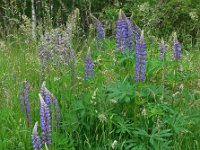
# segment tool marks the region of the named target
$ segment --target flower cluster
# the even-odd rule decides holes
[[[41,95],[39,93],[40,103],[40,117],[41,121],[40,124],[41,122],[42,136],[42,144],[48,143],[46,144],[50,145],[51,143],[51,121],[50,112],[48,106],[45,102]]]
[[[51,105],[53,100],[52,99],[51,93],[50,92],[46,87],[46,82],[44,81],[40,90],[40,94],[44,100],[47,105]]]
[[[26,81],[23,81],[23,84],[20,91],[20,101],[22,109],[25,113],[27,121],[28,128],[29,126],[30,128],[31,120],[31,114],[30,110],[29,95],[29,86],[28,81],[24,80]]]
[[[126,47],[127,49],[126,44],[126,40],[128,36],[128,27],[127,29],[128,25],[127,27],[126,17],[122,11],[120,10],[117,23],[116,28],[116,45],[117,51],[122,51],[122,53],[125,49]]]
[[[98,47],[100,49],[102,49],[102,43],[105,38],[105,32],[103,24],[98,20],[96,22],[96,31],[97,35]]]
[[[126,15],[121,11],[123,10],[120,10],[117,23],[116,28],[116,45],[117,51],[121,51],[123,52],[127,49],[129,49],[129,51],[133,51],[133,40],[134,26],[132,21],[126,17]]]
[[[128,25],[128,48],[131,53],[133,50],[133,45],[134,47],[133,43],[134,37],[134,33],[135,27],[131,19],[127,19]]]
[[[46,82],[44,81],[40,90],[40,94],[42,97],[44,101],[48,106],[49,108],[52,104],[53,105],[52,109],[53,109],[52,111],[54,112],[54,116],[56,124],[56,126],[59,126],[60,124],[60,110],[59,105],[56,98],[46,87]]]
[[[137,44],[141,43],[139,42],[140,40],[142,30],[139,28],[138,27],[136,34],[136,46],[137,48]],[[136,50],[137,50],[138,49],[136,49]]]
[[[34,150],[42,150],[41,143],[40,142],[40,138],[37,131],[38,123],[39,122],[36,122],[33,129],[32,134],[32,142]]]
[[[94,76],[94,72],[92,59],[90,53],[90,47],[86,55],[85,62],[85,77],[87,81],[89,78],[93,78]]]
[[[176,60],[180,60],[181,58],[181,46],[178,40],[176,33],[174,35],[174,59]]]
[[[144,81],[145,79],[146,62],[146,45],[144,41],[144,37],[143,30],[141,33],[141,29],[140,31],[139,29],[137,35],[140,35],[140,38],[135,38],[137,39],[136,42],[136,57],[135,72],[136,70],[135,79],[137,81]]]

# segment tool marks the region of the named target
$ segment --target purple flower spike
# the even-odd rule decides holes
[[[125,52],[124,51],[127,47],[128,49],[127,44],[128,32],[128,28],[127,19],[125,15],[122,11],[123,10],[120,10],[117,23],[116,28],[116,47],[117,51]]]
[[[98,20],[96,22],[96,31],[97,35],[98,47],[100,49],[102,49],[102,43],[105,38],[105,31],[102,23]]]
[[[129,49],[130,52],[134,51],[133,50],[133,41],[134,33],[133,35],[134,31],[134,25],[132,21],[126,17],[126,15],[121,11],[123,10],[120,10],[117,23],[116,28],[116,47],[117,51],[119,51],[123,52],[127,49]]]
[[[127,19],[128,25],[128,41],[127,42],[129,43],[127,43],[129,51],[132,52],[133,52],[133,45],[134,31],[135,28],[133,23],[131,19]]]
[[[144,35],[142,30],[140,38],[135,38],[137,39],[136,44],[136,58],[135,71],[136,69],[135,80],[138,81],[144,81],[145,79],[146,62],[146,45],[144,41]],[[138,36],[140,33],[140,29],[138,33],[137,32]]]
[[[50,145],[51,143],[51,119],[49,110],[48,106],[44,101],[44,100],[40,94],[39,93],[40,103],[40,115],[41,121],[42,137],[42,144],[48,143],[46,144]]]
[[[46,82],[44,81],[41,88],[40,93],[44,100],[47,105],[51,105],[53,100],[52,99],[51,93],[49,91],[46,87]]]
[[[32,134],[32,142],[34,150],[42,150],[42,149],[40,141],[40,137],[38,135],[37,129],[38,125],[38,122],[36,122],[33,129]]]
[[[90,55],[90,49],[89,47],[85,60],[85,74],[86,76],[85,77],[87,81],[89,78],[93,78],[94,76],[94,71],[93,66],[92,59]]]
[[[161,40],[160,49],[160,59],[163,60],[166,52],[166,49],[165,44],[163,39]]]
[[[40,93],[40,94],[42,97],[44,101],[48,106],[48,107],[52,108],[53,113],[54,111],[54,116],[56,124],[56,126],[57,128],[60,124],[60,119],[61,121],[60,116],[60,110],[59,105],[56,98],[46,87],[46,82],[44,81],[41,88]],[[52,106],[54,107],[49,107]]]
[[[142,30],[139,28],[138,29],[136,33],[136,45],[139,40],[140,39]],[[139,41],[139,43],[140,43],[140,42]]]
[[[22,109],[25,113],[27,121],[28,128],[29,126],[30,128],[31,120],[31,114],[30,110],[29,95],[29,86],[28,81],[24,80],[26,81],[23,81],[23,84],[20,91],[20,101]]]
[[[176,60],[180,60],[181,58],[181,46],[178,40],[176,33],[174,35],[174,59]]]

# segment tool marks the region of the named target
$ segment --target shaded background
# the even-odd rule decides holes
[[[119,9],[123,9],[127,16],[132,18],[134,23],[141,28],[144,28],[147,33],[159,38],[164,37],[169,37],[175,30],[178,34],[181,42],[185,44],[185,45],[189,44],[194,46],[199,44],[200,35],[199,31],[200,27],[200,1],[198,0],[131,0],[34,0],[34,4],[35,8],[37,24],[42,23],[44,27],[43,26],[44,31],[46,27],[45,23],[45,19],[49,17],[52,25],[55,27],[59,26],[67,21],[68,16],[70,12],[76,8],[79,8],[80,12],[80,23],[81,27],[84,31],[88,31],[88,27],[91,22],[89,15],[91,13],[101,20],[105,24],[107,33],[108,37],[109,36],[113,35],[115,23],[117,19]],[[31,18],[31,0],[1,0],[0,7],[0,21],[1,37],[5,38],[8,35],[16,32],[19,26],[22,22],[22,16],[25,15]]]

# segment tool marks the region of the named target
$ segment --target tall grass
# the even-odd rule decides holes
[[[73,73],[68,66],[60,66],[56,67],[50,63],[47,70],[44,73],[45,78],[42,78],[41,65],[39,58],[39,48],[40,40],[32,40],[31,35],[30,25],[20,29],[28,29],[20,33],[12,35],[7,41],[1,41],[0,48],[0,80],[0,108],[1,112],[0,123],[0,149],[32,149],[31,135],[35,122],[40,121],[40,103],[38,95],[42,84],[42,80],[46,80],[46,86],[54,95],[57,99],[61,115],[61,122],[59,127],[52,127],[52,144],[47,146],[50,149],[132,149],[154,149],[158,150],[163,149],[190,150],[199,149],[200,139],[200,129],[199,125],[200,121],[200,90],[199,63],[200,55],[196,48],[188,52],[183,49],[182,57],[180,61],[174,61],[173,56],[173,48],[171,43],[167,43],[167,50],[165,59],[160,60],[159,43],[150,36],[144,35],[147,50],[146,79],[144,82],[136,82],[134,77],[135,73],[135,53],[116,53],[115,39],[111,38],[106,38],[102,43],[103,50],[99,50],[96,38],[95,37],[93,24],[91,26],[89,35],[81,37],[78,34],[71,42],[76,55],[76,76],[72,79]],[[25,114],[21,111],[19,95],[21,84],[25,79],[29,82],[30,88],[29,103],[30,101],[32,123],[29,129]],[[94,77],[85,80],[84,62],[89,46],[92,60],[94,67]],[[41,137],[41,128],[38,126],[38,132]],[[38,27],[38,36],[42,35]]]

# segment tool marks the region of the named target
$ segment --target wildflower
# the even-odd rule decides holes
[[[36,122],[33,129],[32,134],[32,142],[34,150],[42,150],[40,141],[40,137],[38,135],[37,129],[38,125],[38,122]]]
[[[127,47],[128,30],[128,28],[127,19],[125,15],[122,11],[123,10],[120,10],[117,23],[116,28],[116,45],[117,51],[119,51],[124,52],[124,51]]]
[[[140,46],[140,39],[142,30],[139,28],[138,29],[135,36],[136,38],[136,54]]]
[[[176,60],[180,60],[181,58],[181,46],[179,42],[175,31],[174,38],[174,59]]]
[[[44,100],[40,94],[39,93],[40,103],[40,115],[41,121],[42,137],[42,144],[48,143],[46,144],[50,145],[51,143],[51,121],[50,114],[48,106],[44,101]]]
[[[139,27],[136,33],[136,46],[137,48],[137,45],[139,42],[141,35],[141,33],[142,31]],[[137,50],[138,49],[136,49],[136,50]]]
[[[117,23],[116,28],[116,47],[117,51],[125,52],[124,51],[125,49],[129,49],[130,52],[134,51],[133,50],[133,44],[134,28],[135,28],[133,23],[130,18],[129,20],[124,13],[120,10]]]
[[[46,82],[44,81],[40,90],[40,93],[44,100],[47,105],[51,105],[53,100],[52,99],[50,91],[46,88]]]
[[[90,49],[89,47],[85,60],[85,74],[86,76],[85,77],[87,81],[89,78],[93,78],[94,74],[94,72],[92,60],[90,54]]]
[[[42,36],[41,41],[41,43],[39,47],[39,55],[41,66],[42,78],[45,78],[45,73],[48,66],[52,59],[52,36],[50,32],[45,32],[44,36]]]
[[[135,80],[138,81],[144,81],[145,79],[146,62],[146,45],[144,41],[144,37],[143,32],[142,30],[140,38],[135,39],[137,40],[136,43],[136,58],[135,71],[136,69]],[[140,29],[137,34],[139,35],[140,33]]]
[[[59,105],[56,98],[46,87],[46,82],[44,81],[41,88],[40,93],[40,94],[42,97],[44,101],[48,106],[53,105],[52,109],[53,107],[54,116],[56,124],[56,126],[59,126],[60,122],[60,110]]]
[[[105,31],[102,23],[98,20],[96,22],[96,31],[97,35],[98,47],[100,49],[102,49],[102,42],[105,38]]]
[[[105,115],[103,114],[99,114],[98,117],[100,121],[101,123],[102,121],[102,123],[107,121],[107,119]]]
[[[29,100],[29,88],[28,81],[24,80],[26,81],[23,81],[23,84],[20,91],[20,98],[22,110],[24,111],[26,116],[28,127],[30,127],[31,121],[30,105]]]
[[[128,37],[127,46],[130,52],[134,51],[133,50],[133,41],[134,36],[133,32],[134,34],[134,29],[135,29],[134,25],[131,19],[127,19],[128,25]]]
[[[162,61],[165,55],[166,49],[163,38],[161,41],[160,48],[160,58]]]

